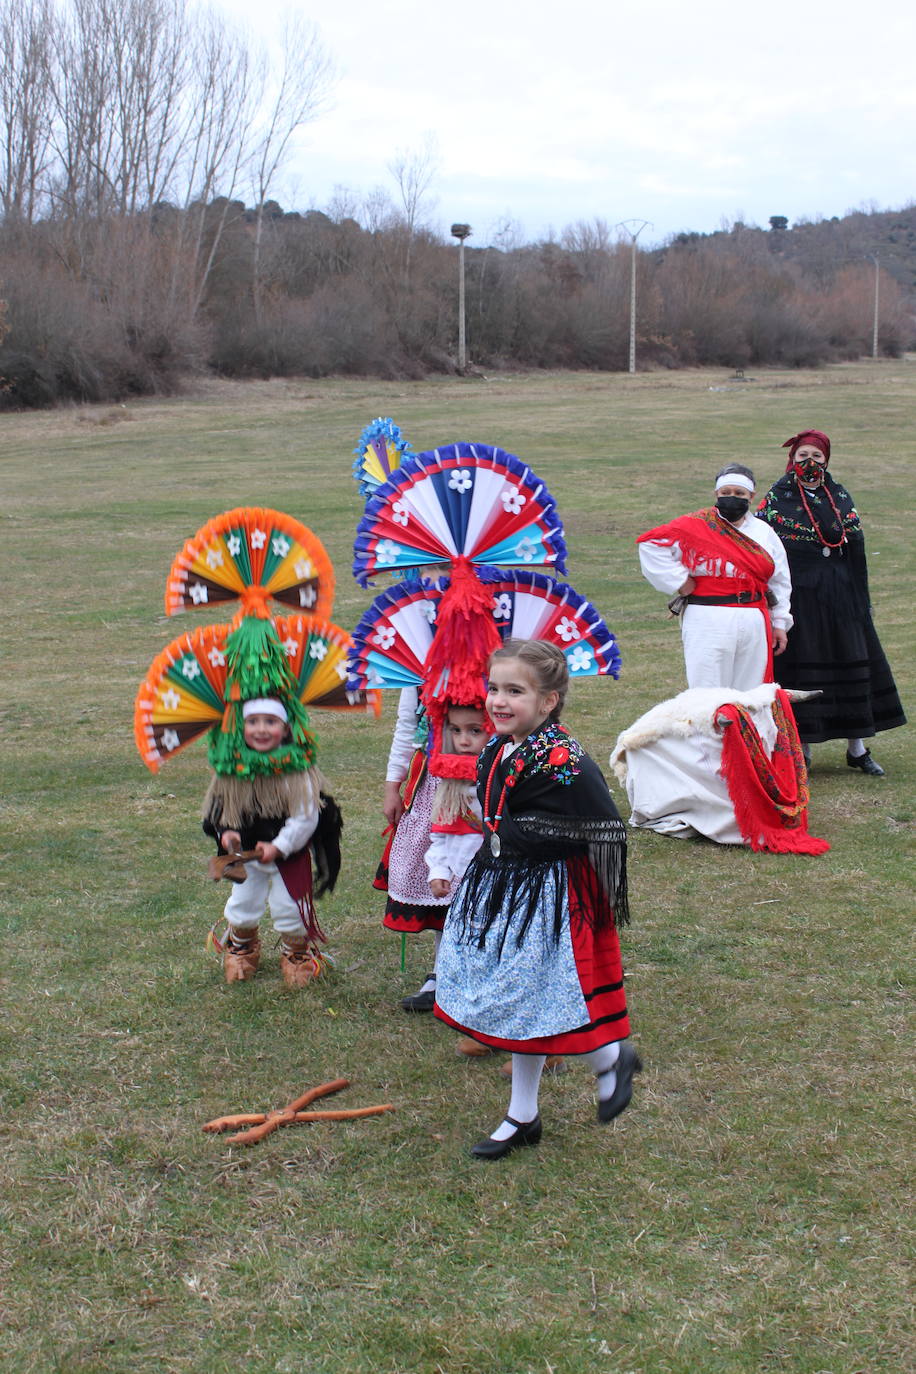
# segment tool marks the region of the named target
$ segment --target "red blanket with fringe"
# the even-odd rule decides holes
[[[777,736],[772,758],[768,757],[752,718],[744,707],[729,703],[720,707],[716,716],[731,722],[724,728],[721,773],[726,783],[738,826],[745,842],[755,851],[817,855],[830,850],[829,842],[809,835],[807,828],[807,810],[809,799],[807,772],[792,708],[786,693],[779,689],[773,705]]]

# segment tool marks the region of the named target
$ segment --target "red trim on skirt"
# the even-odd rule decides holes
[[[384,927],[392,931],[410,934],[421,932],[428,929],[439,931],[443,929],[445,918],[448,908],[447,904],[435,905],[411,904],[399,901],[389,896],[383,921]]]

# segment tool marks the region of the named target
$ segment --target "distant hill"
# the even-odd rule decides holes
[[[856,209],[841,217],[800,219],[791,224],[784,216],[774,215],[766,229],[739,223],[707,235],[688,232],[674,235],[666,247],[683,246],[701,241],[733,246],[736,238],[756,240],[778,259],[795,264],[805,277],[820,285],[826,284],[845,266],[878,256],[881,268],[892,276],[906,292],[916,298],[916,206],[916,202],[897,210]]]

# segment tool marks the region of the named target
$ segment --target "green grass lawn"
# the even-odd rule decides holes
[[[874,742],[887,779],[869,780],[845,768],[843,742],[815,747],[810,828],[833,845],[824,858],[782,857],[634,833],[630,860],[633,924],[622,936],[635,1038],[646,1063],[631,1109],[607,1129],[595,1124],[591,1075],[579,1064],[542,1086],[543,1144],[492,1166],[470,1160],[467,1147],[499,1121],[508,1097],[497,1059],[460,1063],[445,1027],[397,1008],[429,968],[429,936],[408,943],[406,970],[370,882],[379,846],[381,792],[395,700],[381,719],[315,715],[324,766],[345,814],[345,870],[321,917],[339,962],[331,977],[297,994],[282,987],[270,948],[254,983],[227,987],[203,941],[225,897],[205,876],[210,849],[196,819],[207,776],[204,746],[188,749],[155,777],[144,769],[131,737],[134,692],[154,654],[192,621],[164,618],[164,582],[173,555],[207,518],[240,503],[273,505],[302,519],[325,541],[338,575],[334,620],[351,628],[369,600],[348,572],[359,503],[350,454],[367,421],[392,414],[415,450],[464,439],[496,443],[527,460],[555,493],[570,541],[570,581],[596,603],[618,635],[625,664],[621,680],[578,684],[565,719],[604,767],[619,730],[685,684],[677,627],[639,573],[633,541],[638,531],[709,502],[714,472],[729,457],[752,464],[762,491],[784,468],[783,439],[808,425],[832,436],[832,471],[851,488],[866,527],[876,622],[906,704],[914,708],[912,491],[916,452],[916,363],[769,373],[729,384],[727,371],[623,376],[542,374],[406,384],[344,381],[211,384],[179,400],[1,418],[4,568],[2,734],[0,1357],[8,1371],[270,1371],[317,1374],[721,1374],[731,1371],[864,1374],[915,1367],[907,1266],[912,1261],[912,1024],[907,997],[912,977],[914,753],[909,729]],[[353,1080],[339,1106],[392,1102],[397,1110],[377,1119],[285,1129],[247,1151],[200,1130],[220,1113],[265,1110],[337,1075]]]

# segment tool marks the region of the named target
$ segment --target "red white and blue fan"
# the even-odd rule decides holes
[[[365,683],[367,689],[421,687],[424,681],[426,660],[433,639],[435,623],[442,594],[439,583],[424,581],[398,582],[378,595],[364,614],[353,632],[353,643],[348,662],[348,688],[356,691]]]
[[[415,456],[397,426],[392,419],[379,417],[364,428],[354,453],[353,474],[364,497],[371,497],[401,466],[405,459]]]
[[[479,567],[552,567],[564,571],[566,551],[562,523],[548,489],[522,460],[500,449],[482,444],[459,443],[419,454],[403,464],[367,503],[365,514],[358,527],[354,551],[354,575],[363,587],[379,572],[402,573],[413,567],[452,564],[462,557]]]
[[[511,570],[496,580],[487,580],[487,588],[493,592],[495,604],[493,614],[501,639],[537,639],[555,644],[564,653],[571,678],[604,675],[619,678],[621,657],[615,636],[592,603],[571,586],[534,571]]]
[[[558,646],[566,658],[571,678],[602,675],[619,676],[621,658],[615,637],[593,605],[570,586],[530,570],[508,570],[503,574],[485,577],[481,584],[491,601],[490,613],[501,641],[510,638],[545,640]],[[443,597],[449,586],[448,578],[421,584],[402,582],[379,594],[354,630],[348,684],[352,689],[424,687]],[[429,693],[455,699],[449,689],[449,667],[438,670],[436,683],[428,682]],[[486,672],[485,662],[476,669],[481,676]]]

